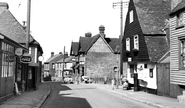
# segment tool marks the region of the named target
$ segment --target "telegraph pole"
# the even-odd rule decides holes
[[[120,34],[119,38],[120,42],[120,56],[119,65],[118,78],[119,81],[120,75],[124,74],[123,73],[123,59],[122,61],[123,57],[123,56],[122,52],[123,54],[122,49],[123,41],[122,43],[123,33],[123,2],[126,7],[128,5],[128,1],[124,2],[121,0],[122,1],[113,3],[113,8],[115,8],[117,6],[121,7],[120,8]]]
[[[29,53],[29,49],[30,35],[30,20],[31,6],[31,0],[27,0],[27,19],[26,32],[26,47],[28,50],[28,55]],[[25,82],[23,79],[22,84],[25,88],[27,92],[28,89],[28,79],[29,75],[28,77],[29,73],[28,75],[29,71],[29,67],[27,64],[27,72],[25,72]],[[35,78],[34,80],[36,80]]]
[[[65,62],[64,64],[65,60],[65,47],[64,45],[63,56],[63,64],[62,77],[63,82],[64,80],[64,70]]]
[[[29,51],[29,49],[30,35],[30,18],[31,14],[30,16],[31,10],[31,0],[27,0],[27,23],[26,27],[27,25],[26,30],[26,35],[27,39],[26,48],[28,48]]]

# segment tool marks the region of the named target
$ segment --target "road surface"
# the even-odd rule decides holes
[[[112,93],[107,91],[104,91],[100,89],[90,86],[87,84],[62,84],[59,82],[52,82],[48,84],[51,86],[52,91],[50,96],[42,107],[43,108],[156,108],[154,107],[149,105],[125,98],[117,94]]]

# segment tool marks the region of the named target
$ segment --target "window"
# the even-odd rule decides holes
[[[150,68],[149,73],[150,78],[153,78],[153,69],[151,69]]]
[[[15,70],[14,66],[15,68],[15,58],[14,51],[14,47],[6,43],[2,42],[2,48],[1,46],[2,52],[2,69],[1,73],[2,71],[1,77],[10,77],[14,75],[14,70],[15,72],[14,68]]]
[[[129,51],[130,51],[130,38],[126,38],[126,50]]]
[[[139,50],[139,39],[138,35],[135,35],[134,38],[134,49]]]
[[[184,13],[182,12],[178,14],[177,17],[177,27],[182,26],[184,25],[183,16]]]
[[[56,64],[52,63],[52,69],[55,69],[55,65]]]
[[[133,16],[133,11],[132,9],[129,13],[130,23],[132,23],[134,19]]]
[[[180,63],[180,68],[183,69],[181,68],[185,69],[185,39],[181,39],[180,42],[180,61],[179,59]]]

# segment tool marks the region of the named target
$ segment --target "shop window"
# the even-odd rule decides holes
[[[2,48],[1,46],[2,52],[2,66],[1,77],[10,77],[14,75],[15,70],[14,66],[15,68],[15,61],[14,50],[15,48],[11,45],[8,44],[4,42],[2,42]]]

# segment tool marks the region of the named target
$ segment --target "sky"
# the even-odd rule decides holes
[[[30,28],[31,34],[40,44],[43,50],[44,54],[43,53],[44,60],[43,62],[47,60],[51,56],[51,52],[54,52],[54,54],[59,54],[59,52],[63,52],[64,46],[66,51],[69,55],[71,46],[71,42],[79,42],[80,36],[84,36],[86,32],[91,32],[93,36],[99,33],[99,25],[105,25],[105,31],[106,37],[115,38],[119,38],[120,32],[120,6],[113,8],[113,3],[122,1],[120,0],[31,0],[31,15]],[[9,5],[9,9],[16,19],[22,24],[22,22],[27,20],[27,0],[0,0],[0,2],[7,2]],[[123,11],[123,26],[124,28],[125,19],[128,7],[124,6]],[[127,1],[129,0],[122,0]]]

